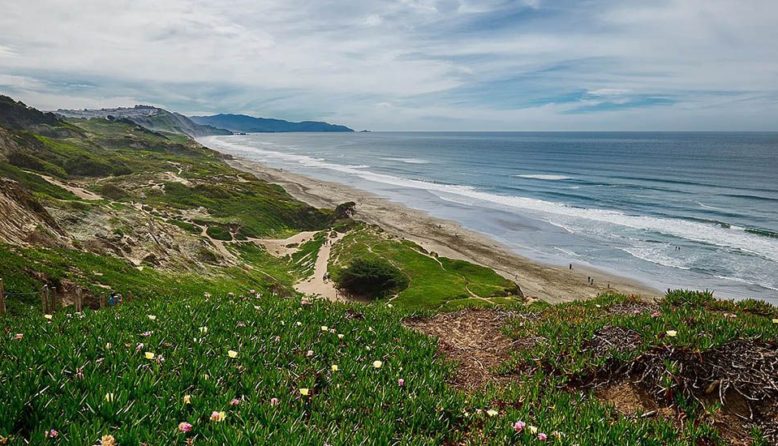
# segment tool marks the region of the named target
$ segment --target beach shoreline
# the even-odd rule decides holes
[[[333,208],[341,203],[351,201],[356,203],[356,219],[379,226],[391,234],[415,242],[428,251],[450,258],[464,260],[491,268],[504,277],[517,283],[526,297],[554,303],[591,298],[608,290],[637,295],[647,299],[662,296],[661,292],[636,280],[623,277],[588,266],[574,263],[572,268],[546,264],[523,257],[490,237],[465,228],[453,221],[433,217],[424,212],[359,189],[345,185],[321,180],[268,166],[260,162],[232,155],[233,159],[226,161],[233,167],[254,175],[258,178],[282,187],[295,198],[317,208]],[[593,279],[593,285],[588,282],[589,276]]]

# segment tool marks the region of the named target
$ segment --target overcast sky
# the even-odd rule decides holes
[[[345,124],[357,129],[390,130],[778,130],[778,0],[558,0],[355,0],[335,1],[313,0],[83,0],[0,0],[0,91],[43,109],[126,106],[139,103],[156,105],[186,114],[239,113],[296,120],[316,119]]]

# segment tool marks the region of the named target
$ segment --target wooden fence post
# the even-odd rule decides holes
[[[48,307],[48,287],[49,286],[45,285],[41,288],[40,295],[41,302],[42,308],[42,310],[44,314],[49,314]]]
[[[75,306],[76,312],[80,313],[81,311],[82,313],[82,295],[81,288],[76,288]]]
[[[6,307],[4,289],[4,284],[2,278],[0,278],[0,316],[4,315],[6,312]]]

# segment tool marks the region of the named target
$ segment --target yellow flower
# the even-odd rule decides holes
[[[325,332],[328,331],[328,327],[323,325],[322,327],[321,325],[321,331]]]
[[[337,372],[339,370],[338,365],[333,364],[331,367],[331,369],[333,372]]]
[[[227,415],[226,416],[226,412],[222,411],[216,412],[218,411],[213,411],[210,417],[210,420],[216,422],[221,422],[225,420]]]
[[[497,415],[498,415],[498,411],[493,409],[490,409],[486,411],[486,412],[488,416],[493,417]]]
[[[231,358],[237,358],[238,354],[239,353],[233,350],[229,350],[228,352],[228,356]]]
[[[110,349],[112,348],[112,344],[110,343],[106,343],[105,347],[106,349]]]
[[[106,393],[105,397],[105,401],[109,402],[113,402],[115,399],[115,395],[112,393]]]
[[[669,330],[665,332],[668,337],[676,337],[677,335],[677,331],[675,330]]]
[[[539,429],[535,426],[532,425],[528,426],[528,430],[532,435],[537,434],[538,430]]]
[[[308,396],[309,394],[309,389],[307,388],[300,388],[299,391],[302,396]]]
[[[157,317],[154,315],[147,315],[148,319],[153,321],[156,320]]]
[[[774,324],[778,324],[778,318],[776,319],[772,319],[772,323]]]
[[[199,331],[204,334],[206,334],[208,331],[208,327],[206,326],[201,326],[203,327],[199,327]]]
[[[373,367],[377,369],[379,369],[383,366],[383,362],[379,360],[377,360],[373,362]]]
[[[187,405],[191,404],[191,395],[187,394],[183,396],[183,402],[186,406]]]
[[[338,334],[337,337],[338,335],[338,339],[343,339],[344,337],[344,335],[342,334]]]
[[[155,354],[152,352],[145,352],[144,357],[149,360],[153,360],[155,358]]]
[[[105,435],[101,437],[100,444],[102,446],[116,446],[116,442],[115,438],[111,435]]]
[[[45,314],[44,317],[45,319],[50,320],[51,320],[53,316],[50,314]]]

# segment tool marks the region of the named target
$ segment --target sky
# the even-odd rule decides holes
[[[293,120],[323,120],[369,130],[561,130],[778,130],[778,0],[343,0],[109,0],[0,0],[0,92],[42,109],[111,107],[150,104],[187,114],[240,113]]]

